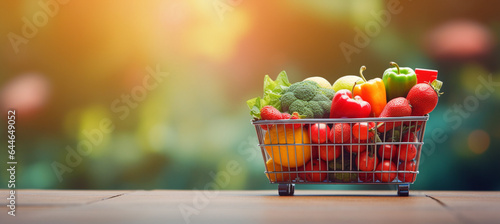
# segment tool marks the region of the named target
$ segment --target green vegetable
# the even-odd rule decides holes
[[[292,84],[289,88],[284,91],[281,97],[281,111],[290,113],[297,112],[301,115],[305,116],[305,118],[327,118],[329,117],[332,99],[335,93],[332,89],[324,88],[320,87],[316,82],[310,81],[304,81]]]
[[[343,156],[345,157],[340,156],[336,160],[332,161],[329,162],[328,166],[328,170],[331,171],[356,171],[357,169],[354,163],[352,164],[352,168],[350,163],[351,159],[350,157],[347,153]],[[352,182],[358,182],[358,174],[356,173],[330,173],[329,176],[329,180],[335,182],[341,182],[345,183]],[[357,159],[354,155],[352,159]],[[343,167],[342,165],[342,161],[344,165]],[[343,157],[343,162],[342,160]]]
[[[383,74],[383,81],[386,89],[386,93],[387,101],[399,97],[406,97],[409,91],[417,82],[417,77],[415,73],[411,68],[407,67],[400,67],[394,62],[389,63],[395,67],[386,69]]]
[[[280,99],[284,90],[291,86],[285,71],[282,71],[278,76],[274,82],[267,74],[264,78],[264,94],[262,98],[258,97],[248,100],[247,104],[250,110],[250,113],[254,118],[261,119],[260,112],[261,108],[267,105],[270,105],[281,111],[281,103]]]

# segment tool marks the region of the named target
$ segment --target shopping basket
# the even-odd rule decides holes
[[[251,122],[255,126],[265,165],[265,173],[271,183],[278,184],[278,192],[280,196],[290,196],[294,194],[295,184],[389,184],[398,185],[398,196],[409,196],[409,187],[416,179],[423,142],[423,137],[428,116],[410,117],[376,118],[308,119],[282,120],[255,120]],[[319,130],[313,134],[311,126],[320,124],[334,130],[327,133],[327,137]],[[361,124],[375,127],[363,129]],[[318,136],[314,142],[313,135]]]

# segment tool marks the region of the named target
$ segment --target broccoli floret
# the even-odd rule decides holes
[[[313,112],[309,106],[307,101],[300,100],[296,100],[290,105],[289,110],[291,112],[297,112],[301,115],[303,115],[307,117],[308,118],[312,118],[314,117],[314,113]]]
[[[320,88],[320,92],[328,98],[328,99],[332,100],[335,94],[335,91],[332,89],[324,88]]]
[[[329,117],[330,109],[331,105],[331,101],[335,92],[332,89],[322,88],[315,82],[311,81],[303,81],[291,85],[290,87],[286,89],[280,99],[281,101],[281,108],[282,112],[287,112],[291,114],[294,112],[298,112],[300,115],[304,115],[307,118],[325,118]]]
[[[331,106],[331,101],[320,101],[318,102],[322,109],[323,109],[324,113],[323,119],[324,118],[328,118],[330,114]]]
[[[314,115],[313,117],[315,118],[319,118],[323,117],[324,113],[324,111],[322,107],[320,106],[318,101],[309,101],[308,104],[309,107],[312,111]]]
[[[318,90],[319,87],[314,82],[306,81],[305,82],[301,82],[291,85],[297,85],[297,87],[293,89],[293,92],[296,97],[301,100],[308,101],[309,101],[317,94]]]
[[[297,100],[297,99],[293,93],[292,92],[288,92],[284,94],[283,94],[280,99],[281,101],[281,110],[284,111],[288,111],[291,104]]]
[[[317,102],[322,101],[328,101],[332,99],[330,99],[326,96],[321,94],[316,94],[313,99],[310,100],[313,101],[319,101]]]

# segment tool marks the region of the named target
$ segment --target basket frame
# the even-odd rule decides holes
[[[332,118],[310,119],[269,120],[252,120],[251,122],[255,128],[263,158],[266,175],[276,175],[275,181],[269,180],[270,183],[283,185],[306,184],[376,184],[389,185],[394,184],[403,186],[408,189],[410,184],[414,183],[419,173],[419,164],[423,143],[423,139],[426,126],[429,116],[425,116],[392,117],[382,118]],[[401,145],[403,144],[414,144],[417,150],[416,156],[414,160],[416,166],[415,171],[403,171],[399,170],[400,162],[396,160],[397,171],[370,171],[352,170],[352,159],[355,154],[342,150],[342,167],[344,167],[344,159],[346,152],[350,157],[350,163],[351,169],[347,170],[333,170],[311,171],[304,170],[302,171],[275,171],[271,171],[267,169],[266,163],[271,157],[265,148],[271,147],[271,149],[278,148],[285,146],[287,150],[288,159],[290,159],[288,147],[292,147],[297,151],[297,146],[304,147],[325,146],[329,147],[342,146],[359,146],[363,145],[377,149],[381,145]],[[308,143],[296,143],[295,136],[295,129],[292,128],[294,137],[293,142],[278,142],[274,144],[264,142],[267,137],[272,138],[270,131],[264,130],[263,126],[270,128],[276,128],[276,133],[279,133],[278,127],[282,127],[286,136],[288,128],[283,128],[282,125],[296,125],[300,124],[302,136],[304,139],[304,132],[305,128],[313,124],[320,123],[325,123],[331,127],[336,124],[341,123],[347,123],[351,125],[362,122],[373,122],[377,125],[381,123],[409,123],[408,126],[401,125],[392,130],[398,130],[402,133],[405,132],[404,127],[410,127],[405,131],[416,133],[416,141],[410,143],[401,141],[402,135],[401,133],[399,141],[386,141],[388,131],[386,126],[384,126],[384,132],[375,131],[375,135],[382,137],[380,142],[374,141],[363,143],[358,142],[340,143],[327,142],[319,144],[310,142]],[[310,181],[299,178],[278,181],[278,176],[288,175],[311,174],[309,173],[324,174],[328,176],[332,174],[347,174],[351,175],[385,173],[394,173],[408,175],[415,175],[412,181],[407,182],[399,180],[398,176],[392,182],[382,182],[374,178],[371,182],[355,181],[345,182],[331,181],[329,177],[326,181],[318,182]],[[294,189],[294,187],[288,187],[288,189]],[[394,162],[391,157],[389,161]],[[308,130],[309,135],[313,134]],[[280,161],[282,160],[280,151]],[[283,165],[281,165],[281,170],[283,170]],[[298,162],[296,156],[295,161]],[[378,159],[382,161],[384,161],[384,159]],[[351,136],[353,134],[351,129]]]

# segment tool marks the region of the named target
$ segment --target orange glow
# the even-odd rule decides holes
[[[481,154],[485,152],[488,148],[490,144],[490,137],[488,133],[483,130],[475,130],[470,133],[468,137],[468,145],[470,150],[476,154]]]

